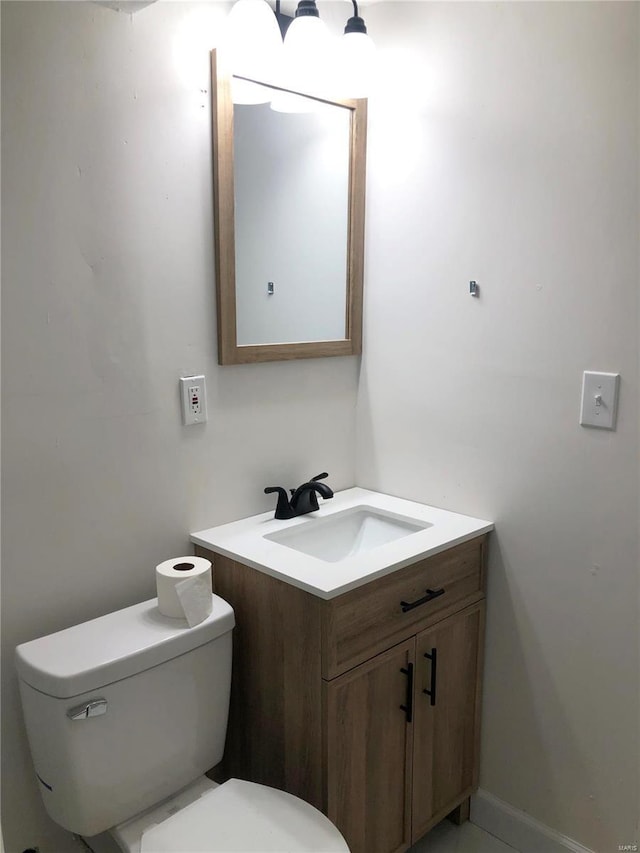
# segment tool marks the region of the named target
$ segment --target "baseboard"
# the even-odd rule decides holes
[[[471,799],[471,821],[487,832],[513,847],[521,853],[571,853],[594,853],[592,851],[572,839],[565,836],[487,792],[480,789]]]

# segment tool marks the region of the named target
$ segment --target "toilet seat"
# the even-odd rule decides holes
[[[145,831],[141,841],[141,853],[349,853],[349,849],[336,827],[317,809],[297,797],[269,787],[236,779],[232,779],[207,793],[169,818]]]

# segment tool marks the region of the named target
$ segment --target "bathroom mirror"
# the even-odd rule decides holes
[[[226,71],[220,50],[212,53],[215,254],[218,325],[218,360],[221,365],[328,356],[354,355],[361,352],[366,132],[366,100],[331,101],[232,76]],[[231,87],[259,87],[265,103],[233,103]]]

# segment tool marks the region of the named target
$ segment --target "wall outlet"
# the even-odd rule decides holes
[[[203,423],[207,422],[206,388],[204,375],[195,375],[197,376],[181,377],[180,381],[182,408],[182,419],[184,425],[190,425]]]
[[[615,430],[618,399],[618,393],[620,374],[589,371],[584,371],[583,376],[580,423],[584,426],[589,426]]]

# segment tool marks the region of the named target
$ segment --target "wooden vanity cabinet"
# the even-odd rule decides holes
[[[322,810],[340,828],[352,853],[398,853],[407,849],[447,815],[465,804],[477,785],[484,615],[486,536],[480,536],[326,601],[243,564],[197,546],[196,553],[214,561],[214,590],[233,606],[236,616],[231,707],[224,768],[225,774],[280,788],[303,798]]]
[[[412,839],[417,840],[467,798],[477,788],[481,689],[481,654],[483,646],[485,611],[483,600],[421,632],[416,638],[416,676],[414,700],[414,769],[412,783]]]
[[[409,667],[414,665],[416,641],[410,640],[394,647],[323,685],[326,734],[326,813],[342,832],[352,852],[383,853],[406,850],[411,842],[411,783],[413,759],[413,727],[406,722],[406,713],[401,707],[407,700]]]

